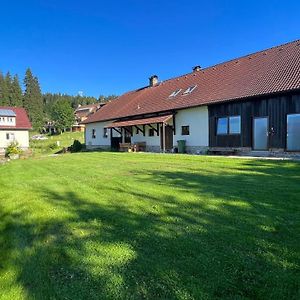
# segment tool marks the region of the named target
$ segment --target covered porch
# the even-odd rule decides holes
[[[172,150],[173,146],[173,137],[175,134],[175,114],[167,114],[163,115],[144,118],[116,121],[111,123],[105,127],[111,131],[111,144],[112,148],[117,148],[121,151],[146,151],[154,147],[161,152],[167,152]]]

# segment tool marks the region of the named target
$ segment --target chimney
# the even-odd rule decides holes
[[[154,75],[150,77],[149,80],[149,86],[152,87],[158,84],[158,76],[156,75]]]
[[[201,66],[197,65],[198,66],[193,67],[193,72],[197,72],[201,70]]]

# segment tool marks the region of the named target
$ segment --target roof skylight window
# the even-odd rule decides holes
[[[170,98],[173,97],[177,96],[181,91],[183,89],[178,89],[176,90],[169,95]]]
[[[189,87],[184,91],[183,95],[187,95],[192,93],[197,86],[198,85],[194,85]]]

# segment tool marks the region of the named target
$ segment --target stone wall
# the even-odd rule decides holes
[[[147,145],[146,147],[146,151],[149,152],[160,153],[161,151],[161,150],[160,146],[155,146]]]
[[[111,150],[111,146],[105,145],[86,145],[86,149],[89,150],[98,150],[109,151]]]
[[[207,154],[208,148],[209,147],[203,146],[186,146],[186,153],[191,154],[203,154],[201,155]]]

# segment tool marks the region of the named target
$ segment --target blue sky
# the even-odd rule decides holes
[[[161,80],[190,72],[194,65],[208,66],[240,56],[300,38],[300,1],[213,1],[166,1],[162,0],[98,1],[87,0],[83,1],[66,0],[34,1],[2,1],[0,16],[0,70],[4,73],[8,71],[19,74],[22,78],[27,67],[31,68],[34,74],[38,76],[43,92],[57,92],[75,94],[79,91],[83,91],[85,95],[116,94],[147,85],[149,76],[156,73]]]

